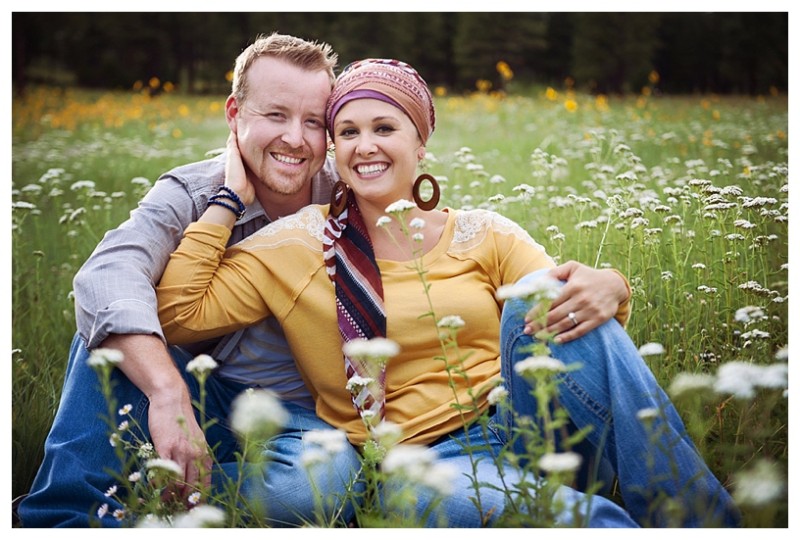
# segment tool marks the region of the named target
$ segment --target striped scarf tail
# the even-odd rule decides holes
[[[373,247],[357,205],[352,197],[347,206],[337,218],[329,214],[323,237],[323,254],[327,272],[335,287],[336,304],[339,329],[344,343],[357,339],[369,339],[386,336],[386,319],[384,307],[382,282]],[[374,381],[353,392],[353,404],[360,415],[372,425],[376,425],[384,416],[385,404],[385,367],[379,370],[370,362],[344,355],[345,372],[349,382],[356,376]]]

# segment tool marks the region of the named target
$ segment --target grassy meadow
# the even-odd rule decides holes
[[[593,266],[618,268],[630,279],[634,306],[628,330],[636,345],[659,344],[660,353],[644,357],[663,386],[669,390],[707,462],[740,503],[749,527],[787,527],[788,521],[788,399],[787,395],[788,293],[788,104],[786,96],[770,95],[758,97],[660,96],[650,89],[629,97],[593,96],[562,89],[542,88],[504,95],[481,92],[460,97],[437,92],[437,127],[428,147],[427,170],[441,179],[444,206],[490,208],[518,221],[559,261],[575,259]],[[32,88],[13,102],[12,179],[12,421],[13,496],[26,492],[42,457],[42,444],[57,406],[69,345],[75,330],[71,279],[106,231],[124,220],[159,174],[174,166],[199,159],[225,144],[224,97],[188,97],[169,92],[154,96],[142,92],[100,93],[72,89]]]

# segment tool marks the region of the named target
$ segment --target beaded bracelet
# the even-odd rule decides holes
[[[237,219],[241,219],[247,209],[237,194],[231,189],[224,185],[220,186],[217,194],[209,198],[209,204],[218,204],[228,208],[237,215]],[[220,199],[226,199],[236,204],[237,209],[226,203],[220,201]]]
[[[218,195],[223,195],[223,193],[227,194],[228,198],[234,201],[240,209],[244,208],[244,205],[239,197],[235,192],[235,191],[225,185],[221,185],[218,190]]]
[[[238,210],[231,205],[222,201],[223,200],[216,199],[212,197],[208,202],[209,205],[218,205],[226,208],[235,214],[237,219],[241,219],[244,214],[244,210]]]

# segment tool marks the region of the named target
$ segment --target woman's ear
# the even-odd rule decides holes
[[[420,146],[417,151],[417,153],[418,161],[422,161],[425,158],[426,154],[426,150],[425,146]]]

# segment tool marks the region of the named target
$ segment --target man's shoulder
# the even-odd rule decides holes
[[[161,178],[172,178],[188,186],[193,189],[201,188],[205,186],[219,184],[224,180],[225,160],[225,155],[222,153],[204,160],[180,165],[162,174]]]

